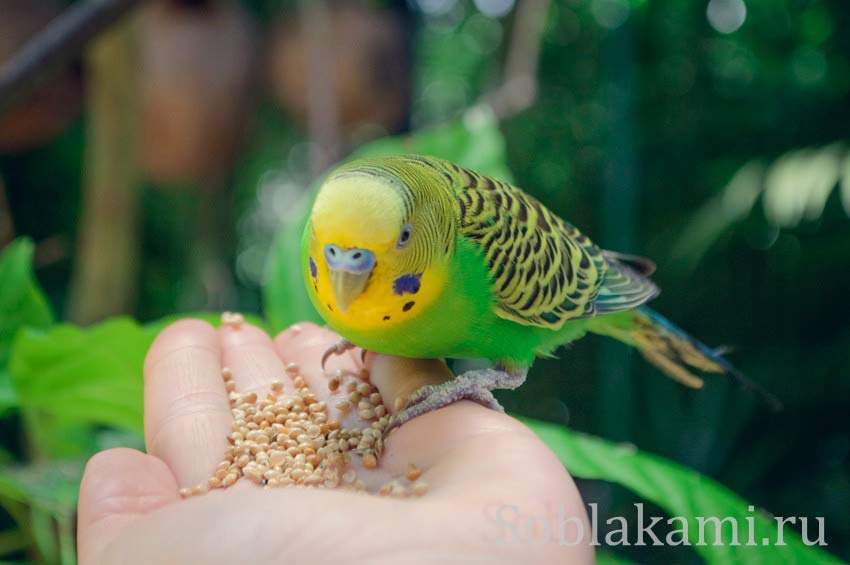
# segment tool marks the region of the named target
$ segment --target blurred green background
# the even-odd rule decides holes
[[[272,331],[309,314],[292,254],[312,184],[329,165],[354,153],[416,151],[446,157],[512,180],[607,248],[654,258],[662,294],[652,306],[710,345],[727,345],[734,364],[785,402],[778,414],[723,379],[710,379],[702,392],[682,389],[620,345],[590,336],[560,353],[560,359],[538,361],[523,389],[499,396],[508,411],[623,443],[697,470],[776,516],[823,517],[829,552],[850,559],[850,220],[850,5],[839,0],[426,0],[395,1],[165,0],[148,2],[111,27],[33,95],[0,117],[0,247],[22,236],[32,239],[34,273],[56,318],[84,327],[120,314],[148,323],[182,312],[234,310],[265,316]],[[68,491],[36,512],[24,493],[2,503],[15,529],[0,535],[0,558],[67,561],[78,463],[94,450],[113,445],[140,445],[132,426],[109,416],[78,423],[73,415],[50,410],[51,403],[87,405],[110,380],[109,362],[79,399],[55,383],[40,397],[25,375],[42,373],[37,336],[16,344],[11,369],[0,386],[2,459],[14,469],[33,464],[17,493],[52,477]],[[0,62],[67,5],[58,1],[0,0]],[[585,498],[609,514],[633,515],[634,494],[607,481],[580,481]],[[683,548],[618,548],[618,556],[638,562],[692,562],[711,558]],[[48,336],[58,364],[99,338],[67,326]],[[120,318],[102,330],[120,350],[123,339],[139,341],[138,358],[161,322],[143,329]],[[47,328],[51,314],[42,312],[17,324]],[[18,298],[6,300],[6,314],[21,306]],[[413,138],[373,141],[399,133]],[[11,354],[0,346],[0,364]]]

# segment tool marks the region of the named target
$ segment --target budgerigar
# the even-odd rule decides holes
[[[727,361],[643,305],[660,292],[649,278],[655,267],[650,261],[601,249],[580,231],[514,186],[435,158],[407,155],[357,160],[342,166],[327,176],[317,196],[301,242],[304,277],[310,298],[324,320],[345,339],[335,351],[350,343],[373,352],[419,358],[486,358],[495,362],[495,369],[470,371],[449,382],[425,387],[412,396],[405,410],[395,416],[390,426],[397,426],[418,415],[466,398],[499,409],[490,389],[519,387],[535,358],[552,354],[557,348],[592,332],[609,336],[637,348],[644,357],[674,379],[690,387],[702,387],[703,380],[693,372],[726,373],[743,380]]]

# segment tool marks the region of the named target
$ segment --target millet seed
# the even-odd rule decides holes
[[[377,459],[375,455],[371,453],[367,453],[363,455],[363,465],[368,469],[373,469],[377,467],[378,463]]]
[[[407,479],[412,482],[417,481],[421,475],[421,471],[415,463],[409,463],[407,470]]]
[[[179,493],[183,498],[204,493],[211,489],[230,487],[243,476],[255,484],[272,488],[291,486],[306,486],[320,488],[346,488],[366,492],[366,485],[349,466],[351,452],[360,455],[365,469],[376,469],[383,446],[383,432],[387,425],[388,418],[382,397],[368,381],[368,370],[355,373],[337,370],[327,383],[331,393],[344,389],[348,395],[333,405],[344,414],[355,405],[366,427],[350,429],[343,428],[338,420],[330,419],[327,402],[320,400],[309,389],[298,365],[291,363],[284,369],[295,385],[295,392],[284,394],[284,381],[273,381],[261,400],[256,392],[238,394],[231,369],[222,367],[222,377],[230,400],[233,419],[224,458],[216,467],[213,476],[195,486],[181,489]],[[413,484],[408,487],[394,480],[382,489],[385,495],[400,497],[423,494],[427,488],[409,468],[408,479]],[[242,324],[241,315],[228,316],[226,323],[236,329]]]
[[[238,313],[228,312],[224,312],[221,317],[222,324],[235,330],[240,329],[243,323],[244,323],[244,319],[242,315]]]
[[[412,494],[418,497],[422,496],[428,492],[428,485],[424,481],[418,480],[411,485],[411,490]]]

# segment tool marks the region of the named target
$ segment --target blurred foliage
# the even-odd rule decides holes
[[[17,400],[8,367],[13,338],[20,327],[27,326],[43,328],[51,323],[52,317],[46,300],[34,279],[31,268],[33,245],[30,240],[18,240],[5,249],[0,259],[0,415],[17,404]]]
[[[694,215],[690,224],[683,233],[673,254],[695,266],[712,245],[735,223],[747,218],[761,197],[766,219],[777,228],[796,228],[803,220],[812,222],[820,220],[834,191],[840,190],[841,203],[846,214],[850,217],[850,153],[842,142],[820,148],[799,149],[786,153],[767,167],[761,160],[748,161],[734,175],[721,194],[708,202]]]
[[[641,362],[628,363],[628,351],[589,337],[556,358],[537,362],[525,387],[499,397],[511,412],[636,445],[636,455],[558,428],[537,427],[576,475],[599,479],[579,483],[588,501],[600,501],[600,515],[628,515],[637,494],[668,512],[702,506],[740,514],[746,503],[682,468],[642,454],[653,453],[708,476],[778,516],[824,516],[830,552],[850,558],[850,369],[847,291],[850,286],[847,149],[850,112],[850,8],[839,0],[565,0],[551,3],[542,38],[534,106],[496,124],[486,114],[466,113],[483,95],[498,86],[513,37],[516,9],[511,1],[414,0],[372,2],[401,12],[416,25],[413,49],[412,137],[386,139],[363,147],[358,136],[343,143],[346,157],[410,150],[445,157],[515,182],[591,235],[602,246],[650,256],[660,263],[656,279],[665,292],[653,306],[709,344],[730,344],[736,366],[780,396],[788,409],[775,415],[727,382],[712,378],[702,391],[685,391]],[[38,501],[21,476],[49,477],[57,492],[73,492],[83,460],[97,449],[117,445],[139,446],[140,361],[157,327],[118,318],[90,328],[55,325],[28,268],[33,245],[19,239],[0,259],[0,403],[3,461],[12,465],[1,484],[0,558],[37,543],[36,555],[53,562],[66,555],[72,498]],[[221,259],[236,276],[226,308],[260,314],[262,296],[271,330],[314,314],[304,297],[295,256],[314,181],[309,163],[318,148],[279,108],[261,96],[241,155],[225,183],[229,191],[202,191],[203,186],[145,186],[142,212],[143,234],[137,319],[144,321],[210,308],[199,258],[199,226],[210,209],[227,209],[233,218],[222,234],[233,240]],[[86,116],[50,145],[0,157],[0,167],[17,233],[34,239],[36,274],[55,312],[64,313],[79,219]],[[727,561],[728,555],[664,548],[619,548],[599,561],[688,562],[699,559]],[[279,14],[298,9],[290,0],[245,0],[267,35]],[[109,329],[126,335],[127,350],[98,347],[112,338]],[[613,357],[623,377],[613,389],[605,360]]]
[[[804,544],[797,533],[792,531],[783,532],[784,545],[760,545],[764,539],[777,540],[776,522],[768,514],[747,510],[752,506],[719,484],[696,472],[651,455],[639,452],[634,446],[614,444],[601,439],[574,432],[561,426],[535,421],[525,420],[526,424],[555,452],[573,476],[586,479],[600,479],[621,485],[661,508],[669,516],[686,518],[687,527],[681,521],[673,523],[677,528],[668,528],[667,533],[657,532],[659,539],[687,540],[707,563],[746,563],[750,564],[801,563],[842,563],[839,560]],[[697,517],[732,517],[737,523],[736,530],[741,545],[729,545],[729,527],[721,532],[706,526],[702,528],[703,540],[699,539],[701,530]],[[749,545],[749,540],[758,540]]]

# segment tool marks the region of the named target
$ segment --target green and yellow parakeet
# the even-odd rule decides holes
[[[418,358],[486,358],[496,362],[496,370],[472,371],[442,385],[426,387],[412,397],[405,411],[395,417],[394,425],[459,399],[470,399],[498,408],[490,389],[519,387],[535,357],[548,355],[589,332],[610,336],[634,347],[669,376],[690,387],[702,387],[703,381],[692,370],[728,374],[743,379],[719,354],[696,341],[644,305],[660,292],[649,276],[655,268],[650,261],[603,250],[582,233],[516,187],[435,158],[409,155],[358,160],[342,166],[328,176],[318,193],[301,242],[305,285],[318,312],[347,342],[374,352]]]

